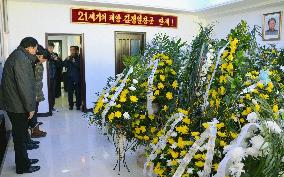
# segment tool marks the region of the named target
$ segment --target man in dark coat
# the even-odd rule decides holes
[[[68,89],[68,94],[69,110],[73,110],[74,102],[73,97],[74,91],[75,89],[76,102],[76,106],[77,110],[80,110],[82,100],[81,99],[81,88],[80,69],[80,62],[79,47],[77,46],[71,46],[70,48],[71,56],[70,56],[64,61],[64,65],[67,69]]]
[[[39,170],[41,168],[38,166],[31,166],[39,161],[36,159],[29,159],[26,146],[28,129],[28,120],[33,117],[36,106],[35,79],[31,61],[36,53],[38,44],[37,40],[31,37],[26,37],[21,41],[20,45],[17,49],[12,52],[5,63],[2,78],[1,84],[2,92],[2,98],[1,102],[4,110],[6,110],[12,124],[12,132],[14,144],[15,156],[16,169],[16,173],[20,174],[27,173],[31,173]]]

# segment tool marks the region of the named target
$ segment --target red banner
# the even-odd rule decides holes
[[[77,23],[84,23],[105,24],[117,24],[130,25],[155,26],[173,28],[177,28],[177,22],[178,18],[176,16],[158,15],[149,14],[135,13],[122,12],[110,11],[95,10],[81,9],[71,9],[72,18],[72,22]]]

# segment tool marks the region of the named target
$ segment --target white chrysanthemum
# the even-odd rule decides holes
[[[107,97],[106,99],[105,97],[102,101],[103,103],[107,103],[108,101]]]
[[[249,114],[248,113],[247,120],[248,122],[252,123],[256,123],[259,119],[257,113],[253,112]]]
[[[240,107],[238,108],[241,108],[246,107],[244,106],[246,105],[242,104],[237,105]]]
[[[138,80],[134,79],[133,78],[133,83],[136,84],[138,83]]]
[[[137,89],[133,86],[132,86],[128,88],[130,89],[128,90],[134,91]]]
[[[109,93],[105,93],[104,98],[107,98],[109,95]]]
[[[172,160],[167,160],[167,166],[172,166]]]
[[[205,172],[202,171],[198,171],[197,173],[199,177],[203,177],[203,173]]]
[[[246,172],[243,170],[244,164],[240,162],[241,163],[237,163],[233,165],[229,168],[229,172],[230,171],[232,176],[235,177],[240,177],[242,173]]]
[[[109,105],[111,106],[115,106],[116,104],[116,102],[110,102]]]
[[[126,119],[130,119],[130,116],[128,112],[125,112],[123,115],[124,118]]]
[[[269,129],[269,131],[273,133],[279,134],[283,131],[281,129],[275,121],[267,121],[263,124]]]
[[[250,141],[252,145],[252,147],[256,149],[260,149],[264,143],[265,140],[264,139],[261,135],[256,136],[252,137]]]
[[[188,174],[193,174],[194,169],[192,168],[188,168],[187,171]]]
[[[252,147],[250,147],[246,149],[246,155],[248,155],[254,157],[258,157],[259,155],[259,150]]]
[[[172,138],[173,137],[176,137],[177,135],[177,131],[176,133],[175,131],[171,133]]]
[[[257,100],[253,99],[252,98],[252,102],[255,106],[256,105],[258,104]]]
[[[228,152],[230,156],[231,156],[233,161],[239,161],[241,158],[242,160],[245,154],[244,149],[241,147],[236,147],[234,148]]]
[[[149,157],[150,160],[152,160],[156,159],[157,155],[158,154],[151,154]]]
[[[172,144],[171,147],[172,149],[176,149],[177,145],[176,143]]]

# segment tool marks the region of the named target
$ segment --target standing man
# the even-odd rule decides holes
[[[39,125],[40,127],[41,122],[38,122],[37,117],[37,115],[39,103],[40,102],[45,100],[43,92],[43,72],[44,70],[43,63],[47,61],[50,57],[50,56],[49,52],[39,45],[38,47],[37,54],[36,52],[37,59],[35,63],[34,64],[35,82],[36,88],[36,108],[35,113],[33,117],[29,122],[29,126],[31,130],[31,138],[39,138],[44,137],[48,134],[45,132],[40,130]]]
[[[26,146],[28,129],[28,120],[32,118],[34,114],[36,106],[35,81],[31,60],[36,53],[38,44],[37,40],[31,37],[25,37],[21,42],[19,47],[11,53],[6,62],[4,68],[1,86],[2,84],[3,107],[7,112],[12,124],[12,133],[13,137],[15,154],[16,174],[31,173],[39,170],[41,168],[38,166],[31,166],[39,161],[36,159],[29,159]]]
[[[71,56],[70,56],[64,61],[64,65],[67,69],[68,89],[68,94],[69,110],[73,110],[74,103],[73,96],[75,90],[76,102],[76,106],[77,110],[80,110],[81,104],[81,88],[80,69],[80,62],[79,47],[77,46],[71,46],[70,49]]]
[[[55,47],[54,43],[50,42],[48,44],[48,51],[50,52],[51,56],[50,60],[49,61],[49,77],[50,81],[49,88],[50,97],[49,99],[50,107],[52,111],[55,111],[54,107],[55,103],[55,98],[56,98],[60,97],[61,93],[58,92],[61,92],[61,84],[62,66],[62,62],[57,53],[54,53],[54,47]]]

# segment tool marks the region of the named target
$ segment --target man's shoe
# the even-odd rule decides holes
[[[77,107],[76,110],[80,110],[80,107]]]
[[[31,139],[30,142],[30,143],[38,145],[41,143],[39,141],[35,141]]]
[[[31,166],[27,169],[22,171],[16,170],[16,173],[19,174],[28,173],[32,173],[40,170],[40,166]]]
[[[31,138],[39,138],[44,137],[48,134],[45,132],[40,130],[39,127],[40,126],[38,126],[34,128],[31,133]]]
[[[40,146],[35,144],[29,143],[27,143],[27,150],[29,150],[38,149],[39,147]]]
[[[73,110],[73,106],[72,108],[70,105],[69,110]]]
[[[31,166],[33,164],[35,164],[39,162],[39,160],[37,159],[29,159],[30,161]]]

